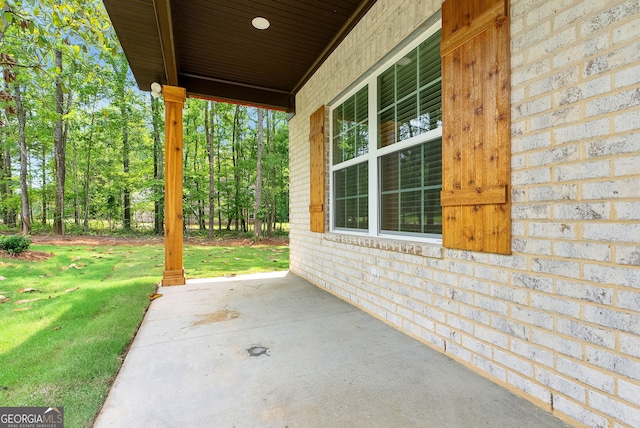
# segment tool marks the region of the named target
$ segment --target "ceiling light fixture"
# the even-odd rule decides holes
[[[256,29],[263,30],[269,28],[270,24],[270,23],[266,18],[262,17],[256,17],[252,20],[252,24]]]

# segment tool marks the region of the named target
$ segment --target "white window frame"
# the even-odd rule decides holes
[[[378,76],[438,31],[441,27],[441,20],[437,21],[395,54],[377,66],[361,81],[337,99],[330,107],[330,134],[331,138],[329,154],[330,164],[329,182],[330,186],[330,230],[334,233],[428,243],[433,244],[442,244],[442,237],[439,238],[406,232],[382,232],[380,227],[379,186],[379,176],[378,159],[382,156],[430,141],[442,137],[442,127],[437,128],[403,141],[378,149]],[[333,165],[333,114],[335,109],[360,90],[368,84],[368,118],[369,130],[367,154]],[[335,227],[334,171],[368,161],[368,198],[369,206],[368,231]]]

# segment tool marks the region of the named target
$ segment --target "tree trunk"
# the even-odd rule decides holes
[[[209,225],[208,237],[213,239],[214,235],[215,215],[215,168],[214,145],[214,135],[215,127],[214,123],[215,115],[215,102],[211,101],[205,104],[205,132],[207,141],[208,153],[209,181],[209,195],[208,199],[209,203],[209,212],[208,227]]]
[[[154,190],[154,233],[161,236],[164,232],[164,213],[163,209],[164,205],[163,168],[164,168],[163,145],[160,136],[161,117],[159,110],[159,101],[151,96],[152,119],[154,148],[153,154],[154,168],[154,177],[155,181]]]
[[[130,162],[130,148],[128,126],[127,118],[128,118],[127,106],[124,94],[124,86],[122,89],[122,96],[120,108],[122,120],[122,155],[124,179],[123,198],[123,203],[124,207],[123,212],[123,229],[127,231],[131,230],[131,221],[132,217],[131,204],[131,194],[129,182]]]
[[[263,144],[263,110],[259,107],[258,112],[257,143],[257,153],[256,176],[255,201],[254,230],[254,235],[257,240],[261,237],[262,227],[261,218],[263,210],[262,209],[262,166]]]
[[[26,235],[30,234],[31,228],[30,207],[29,203],[27,179],[28,165],[27,166],[28,155],[27,150],[25,129],[26,121],[26,114],[23,103],[20,85],[16,83],[14,93],[16,105],[18,125],[18,140],[20,152],[20,175],[21,205],[22,233]]]
[[[83,225],[85,229],[89,229],[89,186],[90,182],[91,162],[91,156],[93,141],[93,133],[95,121],[95,110],[92,114],[91,119],[90,131],[88,140],[87,144],[87,148],[86,167],[84,177],[84,214]],[[94,105],[95,108],[95,102]]]
[[[56,48],[55,53],[55,61],[56,67],[59,71],[55,79],[55,100],[56,104],[55,108],[57,116],[54,131],[54,153],[56,169],[56,187],[54,217],[53,232],[58,235],[64,235],[64,224],[63,220],[64,212],[64,202],[65,166],[65,156],[66,152],[63,131],[64,97],[62,85],[62,78],[61,74],[63,65],[62,56],[62,51]]]
[[[46,185],[47,187],[46,178],[47,180],[46,169],[46,148],[44,144],[42,144],[42,154],[41,187],[42,211],[42,217],[41,222],[43,226],[47,226],[47,217],[48,213],[47,200],[48,195]]]

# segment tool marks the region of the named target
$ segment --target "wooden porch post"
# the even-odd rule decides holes
[[[186,98],[186,89],[178,87],[164,85],[162,89],[165,106],[165,224],[164,228],[165,234],[164,242],[165,246],[165,268],[162,282],[163,286],[184,285],[186,280],[183,264],[183,141],[183,109]]]

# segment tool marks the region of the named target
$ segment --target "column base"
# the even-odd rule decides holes
[[[163,286],[185,285],[186,281],[185,274],[185,269],[179,270],[165,270],[163,274],[162,285]]]

